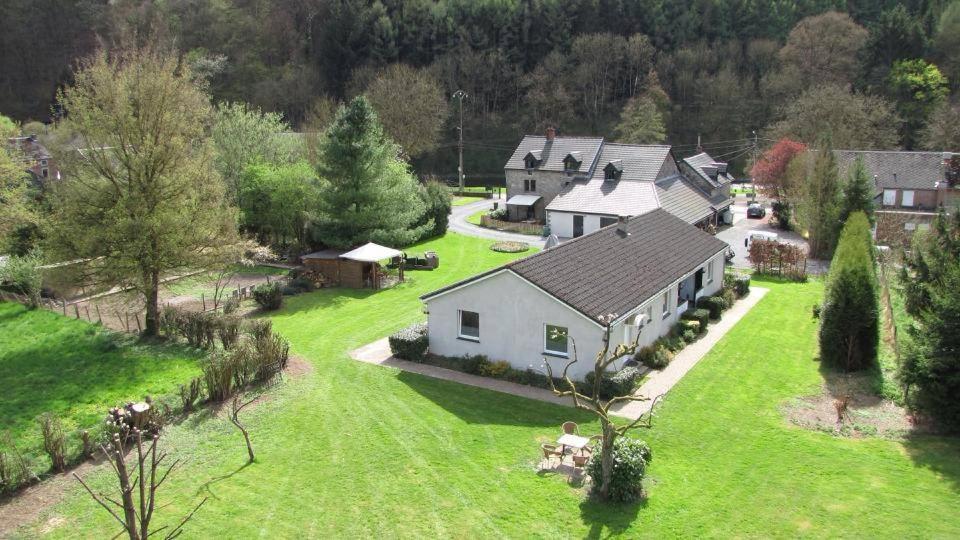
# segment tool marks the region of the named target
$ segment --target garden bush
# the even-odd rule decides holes
[[[262,310],[269,311],[276,310],[282,307],[283,299],[283,290],[278,282],[259,285],[253,289],[253,298]]]
[[[233,315],[223,315],[216,319],[217,324],[216,327],[217,334],[224,349],[230,349],[235,345],[241,336],[242,322],[241,318]]]
[[[304,276],[301,276],[294,279],[289,282],[288,286],[293,288],[301,292],[311,292],[316,289],[315,284],[311,280]]]
[[[223,315],[229,315],[235,312],[239,308],[240,304],[240,299],[237,297],[230,297],[224,301],[223,306]]]
[[[729,273],[724,275],[724,287],[732,289],[737,298],[741,298],[745,296],[749,293],[750,283],[750,276],[746,274],[734,273]]]
[[[701,297],[697,302],[697,307],[709,310],[709,318],[712,320],[719,320],[722,312],[725,308],[725,303],[722,296]]]
[[[696,334],[700,334],[700,322],[695,320],[682,320],[677,324],[680,328],[680,333],[682,336],[685,332],[690,331],[694,332]]]
[[[642,480],[644,479],[647,465],[652,461],[652,451],[646,443],[626,436],[620,436],[614,442],[613,451],[614,463],[608,493],[609,500],[617,502],[634,502],[643,496]],[[593,481],[593,489],[599,489],[601,474],[601,451],[598,442],[586,467],[586,472]]]
[[[483,355],[465,355],[461,360],[461,364],[463,368],[463,371],[469,374],[481,375],[490,363],[489,359]]]
[[[41,430],[43,448],[50,459],[53,469],[59,472],[65,471],[66,465],[66,442],[61,421],[55,415],[48,413],[44,413],[39,419]]]
[[[663,369],[673,360],[673,353],[661,342],[659,341],[651,345],[643,348],[636,354],[635,359],[648,367],[654,369]]]
[[[505,377],[512,368],[509,362],[501,360],[492,362],[486,365],[481,366],[480,371],[482,376],[501,379]]]
[[[688,345],[697,339],[697,333],[692,330],[685,330],[681,335],[681,337]]]
[[[426,324],[420,323],[406,328],[390,336],[388,340],[393,357],[418,362],[422,362],[428,348],[428,328]]]
[[[628,395],[632,394],[635,387],[636,382],[640,375],[639,369],[631,367],[626,367],[615,373],[611,374],[604,374],[601,379],[599,395],[603,399],[608,400],[614,397]],[[584,384],[587,395],[592,395],[595,377],[593,371],[586,375]]]
[[[700,332],[702,333],[706,331],[710,317],[710,312],[706,309],[697,308],[693,309],[689,309],[681,315],[681,320],[694,320],[700,322]]]
[[[734,291],[732,287],[727,287],[725,284],[720,294],[721,294],[724,301],[724,310],[728,309],[733,306],[737,298],[736,292]]]

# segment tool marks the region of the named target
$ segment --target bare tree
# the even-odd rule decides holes
[[[153,435],[145,447],[143,439],[143,432],[134,429],[132,436],[135,443],[136,459],[132,467],[128,467],[124,439],[119,433],[115,434],[108,445],[102,445],[101,448],[112,467],[118,479],[120,491],[120,502],[102,493],[96,493],[75,473],[73,474],[94,500],[107,511],[122,525],[130,540],[147,540],[151,535],[166,531],[165,540],[173,539],[182,534],[184,526],[207,500],[206,497],[172,528],[164,526],[154,530],[149,529],[156,505],[155,495],[160,486],[164,483],[179,462],[175,461],[164,471],[160,471],[161,465],[168,454],[156,452],[160,435]]]
[[[544,360],[552,392],[559,397],[571,396],[576,408],[589,411],[599,418],[602,430],[601,453],[601,479],[592,479],[599,482],[597,491],[602,498],[607,499],[614,464],[613,451],[616,439],[636,427],[651,427],[653,406],[663,395],[655,397],[649,412],[628,423],[619,425],[611,418],[610,410],[616,405],[627,402],[649,400],[647,396],[631,395],[614,397],[606,402],[600,398],[600,390],[603,377],[607,369],[617,360],[626,356],[632,356],[639,347],[639,331],[636,339],[631,344],[619,344],[611,353],[610,349],[611,323],[617,317],[611,314],[600,318],[605,327],[602,347],[595,357],[593,385],[589,395],[579,392],[574,382],[568,375],[569,368],[578,362],[578,357],[576,344],[572,337],[567,336],[572,346],[573,357],[564,367],[560,378],[568,389],[558,389],[555,383],[552,369],[548,361]]]
[[[255,396],[247,401],[242,403],[239,395],[234,395],[231,408],[231,414],[230,419],[233,424],[240,430],[244,437],[246,443],[248,454],[248,463],[253,463],[255,460],[255,456],[254,452],[248,431],[240,422],[238,416],[242,409],[253,403],[260,396]]]

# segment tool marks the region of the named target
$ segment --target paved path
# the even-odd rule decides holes
[[[405,371],[526,398],[568,406],[572,406],[571,398],[559,398],[550,391],[544,389],[465,373],[440,367],[392,358],[387,337],[348,353],[353,359],[372,364],[390,367]],[[636,394],[653,398],[667,392],[712,349],[715,344],[754,306],[763,298],[769,289],[752,286],[750,294],[724,313],[723,318],[718,322],[709,326],[707,333],[696,342],[685,347],[663,371],[651,371],[643,385],[637,390]],[[634,419],[650,411],[652,400],[627,403],[611,411],[614,415]]]
[[[698,340],[682,349],[664,370],[651,372],[635,394],[651,398],[651,400],[630,402],[614,408],[611,412],[619,416],[635,419],[648,412],[652,404],[652,399],[666,393],[709,352],[716,343],[748,313],[763,297],[770,290],[759,287],[751,287],[749,295],[739,301],[732,307],[723,313],[721,320],[708,326],[708,332]]]
[[[448,229],[463,235],[496,240],[525,242],[534,247],[542,249],[546,239],[533,236],[494,230],[478,226],[467,222],[466,218],[481,209],[492,209],[494,202],[499,202],[502,208],[505,203],[505,199],[482,199],[477,202],[452,207]]]
[[[465,373],[440,367],[403,360],[392,357],[387,338],[384,338],[348,353],[353,359],[372,364],[396,368],[400,370],[419,374],[434,378],[452,381],[467,385],[518,396],[563,405],[572,406],[572,399],[556,397],[551,391],[544,389]]]

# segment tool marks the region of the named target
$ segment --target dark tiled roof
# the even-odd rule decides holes
[[[560,245],[425,295],[423,300],[505,268],[514,272],[593,320],[608,314],[623,315],[651,298],[672,283],[728,247],[726,243],[662,210],[655,210],[628,220],[626,226],[629,236],[622,235],[615,224]]]
[[[936,189],[935,183],[946,179],[943,166],[944,152],[879,151],[835,150],[840,177],[845,178],[857,157],[862,155],[868,175],[872,178],[876,177],[876,186],[878,193],[884,188],[911,189]]]
[[[661,207],[672,214],[689,223],[696,223],[708,217],[717,209],[721,209],[730,205],[733,200],[722,195],[712,197],[697,187],[681,175],[673,175],[656,182],[657,192]]]
[[[619,180],[645,181],[650,182],[656,180],[666,160],[671,159],[670,152],[670,146],[658,145],[634,145],[605,142],[593,173],[594,178],[604,179],[604,168],[612,162],[619,166],[622,172]]]
[[[732,182],[733,178],[728,174],[720,174],[713,178],[704,171],[704,167],[710,166],[717,161],[708,154],[702,151],[702,153],[689,157],[683,159],[682,161],[690,166],[700,177],[711,185],[716,186],[724,185]]]
[[[577,180],[569,183],[550,203],[546,208],[549,211],[560,211],[615,215],[616,216],[634,216],[659,208],[656,191],[652,182],[636,182],[623,180],[615,181],[604,181],[601,173],[600,179],[595,177],[590,180]]]
[[[24,155],[31,160],[38,161],[42,159],[49,159],[52,157],[43,144],[31,137],[16,137],[8,139],[8,145]]]
[[[544,136],[526,135],[520,143],[504,167],[506,169],[525,170],[524,158],[531,152],[535,154],[539,151],[542,162],[536,169],[540,170],[560,172],[564,172],[564,159],[571,153],[582,161],[579,168],[576,172],[581,175],[591,173],[594,164],[603,142],[603,138],[557,137],[549,143]]]

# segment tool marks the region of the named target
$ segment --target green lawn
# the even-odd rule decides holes
[[[476,225],[481,225],[481,217],[485,214],[490,212],[490,209],[482,209],[472,214],[466,218],[466,222]]]
[[[638,432],[654,449],[647,503],[606,507],[589,501],[562,477],[537,473],[538,442],[556,438],[562,420],[576,420],[587,434],[597,429],[588,416],[569,409],[354,362],[345,353],[424,317],[418,295],[511,258],[488,250],[489,242],[451,234],[415,249],[434,249],[441,255],[441,268],[433,272],[408,272],[409,283],[380,292],[329,289],[288,299],[288,305],[273,317],[275,328],[292,340],[294,352],[309,359],[314,370],[272,391],[272,397],[245,415],[260,461],[246,468],[242,437],[225,419],[200,416],[168,429],[164,445],[186,464],[164,486],[161,498],[173,504],[159,513],[158,523],[168,523],[204,495],[211,497],[188,527],[187,537],[537,537],[678,536],[955,537],[960,535],[960,521],[951,517],[960,503],[960,452],[954,439],[920,438],[905,442],[843,439],[791,426],[779,411],[791,398],[817,392],[822,379],[815,358],[815,327],[808,309],[822,295],[821,285],[754,282],[772,290],[665,399],[651,430]],[[44,532],[54,537],[104,537],[117,529],[106,513],[76,489],[25,537]],[[102,474],[93,484],[104,487],[109,479]]]
[[[49,411],[62,418],[66,429],[73,434],[77,429],[94,427],[102,420],[108,407],[139,399],[146,395],[163,395],[174,392],[179,384],[188,381],[199,373],[195,353],[183,348],[135,345],[131,338],[100,329],[83,321],[74,320],[46,310],[28,310],[18,304],[0,303],[0,426],[12,434],[20,450],[31,455],[40,454],[40,433],[36,417]],[[36,463],[38,470],[46,469],[49,464],[45,456]]]
[[[452,199],[452,206],[461,206],[481,201],[488,200],[479,197],[465,196],[457,196]]]

